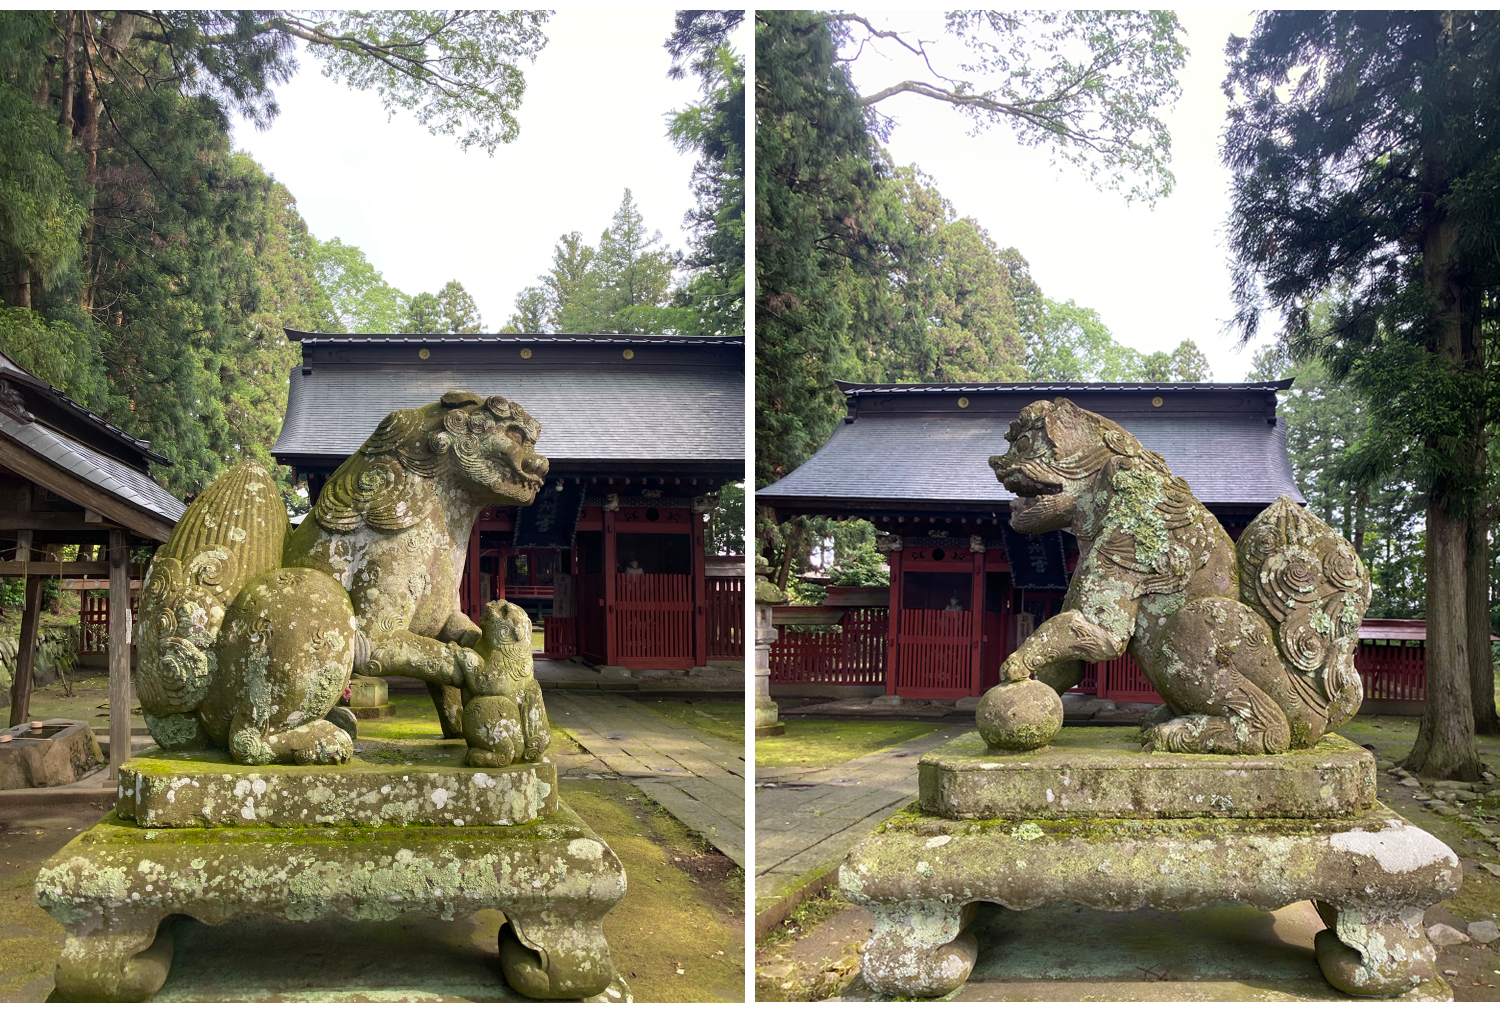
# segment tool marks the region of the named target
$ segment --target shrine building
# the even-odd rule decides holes
[[[1276,396],[1291,380],[1261,383],[1077,384],[841,384],[848,412],[825,445],[793,473],[756,493],[756,505],[772,507],[779,522],[798,515],[868,520],[888,535],[880,540],[890,566],[890,588],[833,588],[821,608],[775,608],[780,635],[771,648],[772,682],[778,694],[888,694],[936,700],[978,696],[997,683],[1001,663],[1038,624],[1058,612],[1077,557],[1077,542],[1066,531],[1034,536],[1014,532],[1007,523],[1012,495],[996,479],[987,459],[1008,449],[1006,431],[1023,407],[1036,400],[1063,397],[1120,423],[1180,475],[1233,537],[1283,493],[1303,504],[1287,452],[1285,423],[1276,414]],[[1080,689],[1123,702],[1159,699],[1129,656],[1103,664],[1092,664]]]
[[[314,501],[324,482],[392,410],[427,405],[453,389],[515,400],[542,425],[537,450],[551,462],[545,486],[532,506],[486,508],[471,531],[460,605],[474,620],[491,599],[504,598],[525,607],[544,634],[544,656],[638,669],[682,669],[744,657],[744,559],[705,555],[705,521],[719,489],[745,477],[744,338],[622,335],[428,335],[316,334],[286,332],[303,346],[303,363],[292,372],[285,422],[272,454],[306,480]]]

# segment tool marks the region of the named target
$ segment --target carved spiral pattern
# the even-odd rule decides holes
[[[1322,664],[1327,654],[1327,645],[1324,639],[1310,624],[1311,611],[1296,615],[1295,619],[1283,625],[1279,631],[1282,651],[1288,662],[1305,671],[1314,671]]]
[[[1323,557],[1323,570],[1329,580],[1338,588],[1346,591],[1356,588],[1360,581],[1361,577],[1359,560],[1347,546],[1339,545]]]
[[[217,588],[234,583],[238,569],[237,560],[222,548],[214,548],[203,552],[194,558],[187,568],[190,578],[198,584],[210,587]]]
[[[158,714],[187,711],[197,705],[207,693],[210,686],[210,666],[206,654],[189,640],[173,636],[157,642],[153,649],[142,643],[143,661],[150,660],[156,677],[139,679],[136,687],[143,709]]]

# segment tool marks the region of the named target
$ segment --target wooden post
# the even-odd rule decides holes
[[[692,595],[694,606],[694,657],[696,666],[701,667],[707,665],[707,627],[706,606],[707,602],[706,577],[705,517],[700,513],[692,512],[690,554],[692,561]]]
[[[902,581],[902,562],[904,549],[890,553],[890,600],[888,612],[889,625],[888,636],[888,654],[886,668],[886,695],[897,695],[897,667]]]
[[[971,665],[971,696],[982,696],[982,648],[985,612],[985,551],[971,551],[973,570],[971,593],[971,648],[972,652]]]
[[[110,707],[110,779],[118,784],[120,767],[130,756],[132,694],[130,664],[129,622],[130,587],[126,531],[113,527],[109,534],[109,560],[110,570],[108,644]]]
[[[605,665],[617,664],[617,635],[615,613],[617,582],[617,552],[615,528],[616,511],[606,509],[603,514],[603,543],[604,547],[603,574],[605,609]]]
[[[23,594],[24,608],[10,700],[11,705],[9,725],[14,726],[30,720],[29,708],[39,622],[41,577],[28,574],[24,579]],[[30,562],[33,533],[30,529],[17,532],[17,560]]]

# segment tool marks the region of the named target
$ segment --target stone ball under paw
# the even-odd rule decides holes
[[[976,719],[981,736],[991,747],[1011,751],[1028,751],[1040,748],[1052,740],[1061,728],[1064,714],[1060,696],[1044,682],[1029,679],[999,684],[987,691],[978,705]]]

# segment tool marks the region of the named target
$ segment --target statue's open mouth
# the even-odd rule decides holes
[[[1060,482],[1043,480],[1034,475],[1026,473],[1022,465],[1006,473],[1001,480],[1004,486],[1015,495],[1024,499],[1054,496],[1063,492],[1063,487]]]

